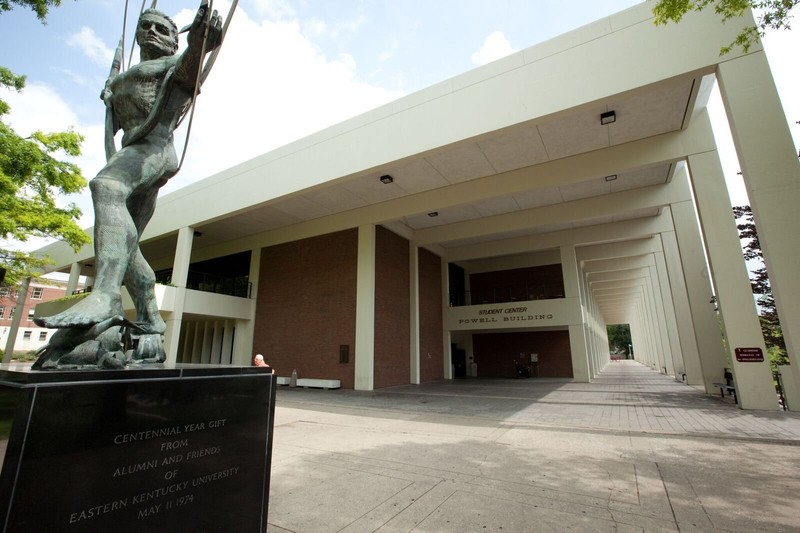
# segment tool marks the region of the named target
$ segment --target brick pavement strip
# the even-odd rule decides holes
[[[800,531],[800,504],[794,496],[800,492],[800,417],[793,413],[747,412],[630,361],[623,361],[589,385],[556,380],[468,380],[396,387],[370,392],[345,390],[279,389],[276,412],[269,520],[270,531],[314,532],[343,531],[577,531]]]

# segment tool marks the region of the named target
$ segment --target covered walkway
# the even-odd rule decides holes
[[[800,417],[797,413],[745,411],[631,361],[609,364],[593,383],[579,384],[556,380],[462,380],[368,391],[281,388],[278,392],[269,520],[270,531],[317,532],[338,531],[796,531],[800,526],[800,506],[794,496],[800,491]]]
[[[370,392],[294,390],[285,395],[279,394],[278,400],[310,402],[323,402],[327,405],[368,407],[421,415],[445,414],[517,424],[549,425],[563,427],[724,436],[728,438],[768,438],[800,441],[800,413],[745,411],[738,409],[729,396],[725,402],[717,396],[708,395],[699,387],[688,386],[632,360],[625,360],[608,364],[592,383],[574,383],[567,379],[469,379],[393,387]]]

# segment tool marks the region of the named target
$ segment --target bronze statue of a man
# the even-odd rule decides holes
[[[154,9],[144,10],[139,19],[135,36],[140,48],[140,62],[124,72],[111,76],[101,96],[108,106],[110,119],[106,122],[107,164],[90,183],[95,215],[94,240],[97,270],[93,289],[90,295],[59,315],[34,319],[39,326],[61,329],[36,363],[40,367],[91,364],[92,352],[113,349],[118,341],[113,334],[108,340],[108,329],[116,330],[125,322],[120,293],[123,281],[135,303],[138,343],[133,360],[164,361],[163,336],[166,326],[158,311],[154,291],[155,275],[139,249],[139,238],[154,212],[158,191],[178,170],[178,160],[173,141],[173,132],[195,96],[205,55],[221,45],[222,27],[218,12],[209,13],[207,0],[203,0],[189,29],[187,50],[177,56],[179,30],[167,15]],[[120,129],[124,130],[120,148],[116,152],[113,136]]]

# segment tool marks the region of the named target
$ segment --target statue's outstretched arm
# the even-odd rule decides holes
[[[116,146],[114,140],[114,136],[120,128],[119,122],[112,105],[112,97],[111,84],[120,72],[123,56],[123,41],[120,39],[112,64],[108,79],[100,96],[106,106],[105,133],[105,149],[107,162],[116,152]]]
[[[196,16],[193,22],[188,28],[188,47],[181,55],[176,65],[174,82],[185,87],[193,89],[198,79],[198,73],[202,65],[204,56],[221,45],[222,29],[222,20],[217,11],[209,14],[208,0],[202,0]]]

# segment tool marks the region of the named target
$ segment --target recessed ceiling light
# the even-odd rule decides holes
[[[616,180],[619,177],[615,174],[613,175],[605,176],[605,181],[608,182]]]
[[[393,179],[392,176],[388,175],[384,175],[379,178],[381,182],[385,184],[389,184],[393,183]]]
[[[428,215],[430,217],[437,217],[439,215],[437,211],[433,211],[435,212],[429,212]]]

